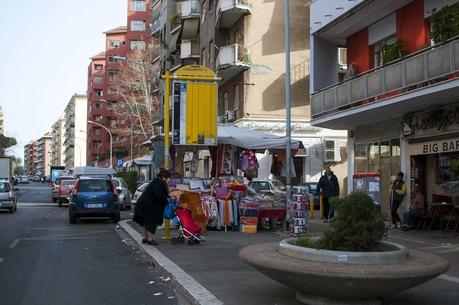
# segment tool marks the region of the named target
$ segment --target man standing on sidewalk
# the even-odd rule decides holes
[[[396,177],[396,179],[393,183],[391,189],[391,196],[392,200],[391,205],[391,217],[392,223],[391,228],[400,228],[400,224],[401,220],[398,214],[398,209],[402,202],[406,193],[406,185],[404,180],[403,179],[404,175],[403,172],[399,172]]]
[[[331,171],[330,167],[327,167],[324,175],[320,179],[316,191],[316,195],[319,195],[320,191],[322,193],[324,212],[325,223],[334,216],[334,209],[330,209],[330,205],[329,201],[330,197],[339,196],[339,184],[336,175]]]

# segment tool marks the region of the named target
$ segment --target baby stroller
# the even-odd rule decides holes
[[[198,244],[205,241],[205,238],[201,234],[202,232],[200,227],[196,223],[192,217],[190,210],[182,207],[177,207],[175,211],[180,224],[179,225],[179,236],[171,238],[171,243],[175,245],[178,243],[183,244],[186,240],[189,245]]]

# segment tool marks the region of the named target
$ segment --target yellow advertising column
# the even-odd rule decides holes
[[[164,114],[165,156],[164,167],[169,169],[169,144],[180,145],[208,146],[217,145],[217,106],[218,94],[217,92],[219,79],[212,70],[206,67],[198,65],[189,65],[179,69],[172,75],[167,71],[162,77],[165,82],[164,105]],[[163,239],[170,239],[170,220],[165,220],[164,234]],[[172,106],[172,126],[170,127],[170,106]],[[173,131],[169,139],[169,131]]]

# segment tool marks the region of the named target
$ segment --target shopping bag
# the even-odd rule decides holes
[[[168,199],[168,202],[165,207],[163,213],[163,218],[166,219],[174,219],[176,215],[175,214],[175,209],[176,205],[175,200],[171,199]]]

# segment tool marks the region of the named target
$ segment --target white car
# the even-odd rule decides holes
[[[132,210],[134,209],[137,199],[138,199],[148,186],[150,182],[146,182],[142,184],[136,189],[136,190],[132,198],[131,202],[131,206]]]

